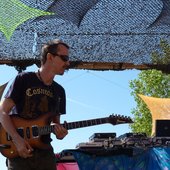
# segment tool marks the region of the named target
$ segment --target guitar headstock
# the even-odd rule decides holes
[[[111,123],[113,125],[127,123],[133,123],[132,119],[130,117],[121,115],[113,114],[109,116],[108,119],[109,123]]]

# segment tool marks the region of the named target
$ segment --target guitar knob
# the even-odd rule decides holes
[[[13,154],[14,153],[13,149],[11,152],[10,150],[10,154]]]

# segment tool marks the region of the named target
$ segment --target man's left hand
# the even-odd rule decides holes
[[[68,130],[61,125],[60,124],[56,124],[53,126],[55,126],[54,130],[55,136],[56,134],[57,139],[62,139],[68,134]]]

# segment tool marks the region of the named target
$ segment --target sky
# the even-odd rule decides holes
[[[134,117],[131,113],[132,109],[136,107],[136,102],[131,94],[131,90],[129,86],[129,81],[138,78],[139,70],[131,69],[133,70],[115,71],[99,71],[85,70],[71,69],[65,72],[64,76],[56,76],[55,80],[64,87],[66,94],[67,114],[61,116],[61,124],[65,121],[70,122],[93,119],[108,117],[113,114],[116,115],[120,115]],[[130,132],[129,124],[111,125],[113,124],[101,124],[103,125],[98,125],[81,128],[77,129],[69,130],[67,136],[62,140],[57,140],[53,134],[52,137],[52,144],[54,148],[55,153],[59,153],[64,150],[71,149],[75,149],[78,144],[85,142],[89,142],[89,138],[95,133],[116,133],[117,137],[123,134]],[[6,89],[7,89],[14,78],[18,72],[14,67],[5,65],[0,65],[0,85],[1,85],[9,81],[9,84]],[[5,159],[0,153],[0,170],[6,170]],[[29,66],[26,71],[32,71],[34,72],[38,70],[37,65]]]

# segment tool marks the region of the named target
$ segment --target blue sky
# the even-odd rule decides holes
[[[65,88],[67,99],[67,114],[61,117],[62,124],[66,120],[67,122],[71,122],[98,118],[107,117],[112,114],[118,114],[126,116],[132,116],[131,111],[136,105],[133,96],[131,96],[131,90],[129,87],[129,81],[136,79],[140,71],[136,70],[114,71],[101,71],[79,70],[75,70],[71,69],[62,76],[56,76],[55,80],[59,83]],[[71,130],[69,130],[69,134],[62,140],[57,140],[52,134],[52,144],[56,153],[58,153],[66,149],[75,149],[76,145],[80,143],[89,141],[89,137],[95,133],[116,133],[117,137],[125,133],[130,132],[129,124],[123,124],[114,126],[110,124],[102,124],[104,125],[99,125]],[[0,85],[10,80],[10,83],[17,74],[17,72],[14,67],[4,65],[0,65]],[[5,162],[5,158],[0,153],[0,170],[6,170]],[[30,67],[28,67],[26,71],[37,71],[38,68],[34,65]]]

